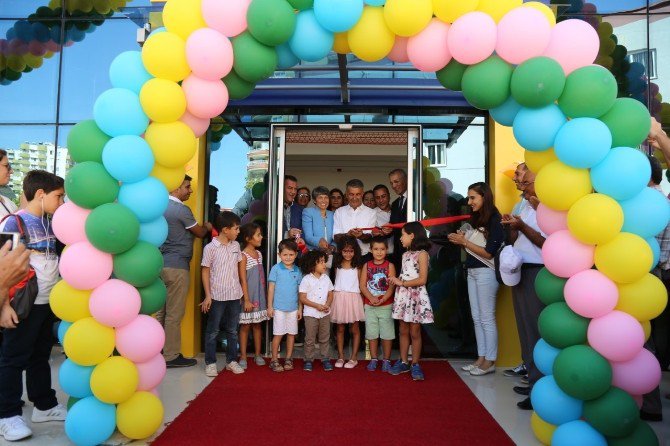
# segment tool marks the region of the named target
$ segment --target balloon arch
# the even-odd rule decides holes
[[[641,396],[657,387],[661,374],[658,361],[643,345],[650,334],[650,320],[662,313],[668,299],[662,282],[649,272],[658,260],[659,246],[654,237],[669,222],[670,210],[664,196],[647,186],[651,168],[645,155],[636,149],[650,130],[650,114],[639,101],[617,97],[617,81],[607,69],[593,64],[599,52],[599,37],[592,25],[575,19],[557,22],[551,9],[541,3],[502,0],[168,0],[163,11],[164,29],[153,31],[140,52],[121,53],[109,68],[113,87],[96,100],[92,119],[77,124],[67,140],[71,156],[77,163],[65,178],[69,201],[54,215],[54,231],[67,246],[60,263],[61,281],[52,291],[51,306],[62,322],[58,331],[68,358],[58,372],[62,389],[71,396],[65,430],[70,439],[81,446],[103,443],[116,429],[133,440],[151,436],[163,422],[163,406],[155,391],[166,371],[160,352],[165,339],[161,325],[150,316],[164,304],[165,288],[159,277],[163,262],[158,247],[168,234],[164,215],[169,193],[181,184],[185,165],[197,151],[197,139],[225,109],[229,100],[247,97],[258,82],[301,61],[319,61],[332,50],[371,62],[387,57],[396,62],[411,62],[418,70],[434,72],[445,87],[461,91],[472,106],[488,111],[496,122],[511,127],[531,169],[537,173],[538,222],[548,237],[542,250],[545,265],[536,282],[537,294],[547,306],[538,320],[542,339],[535,348],[534,359],[545,376],[533,387],[531,427],[542,443],[556,445],[657,444],[653,430],[637,416]]]

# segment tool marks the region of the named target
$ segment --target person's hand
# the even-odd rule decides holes
[[[273,318],[274,314],[274,309],[270,307],[270,308],[267,309],[267,314],[269,318]]]
[[[327,250],[329,249],[329,245],[327,241],[323,238],[321,238],[318,243],[318,247],[322,249],[323,250]]]
[[[7,290],[22,280],[28,272],[29,268],[29,263],[30,251],[26,249],[25,245],[21,243],[11,251],[11,242],[7,241],[0,249],[0,289]]]
[[[302,319],[302,311],[300,310],[298,310],[297,315],[297,319],[298,321]]]
[[[209,296],[207,296],[204,301],[200,304],[201,308],[202,313],[206,313],[210,310],[212,302],[212,298]]]
[[[213,226],[210,222],[206,222],[205,221],[204,226],[208,232],[212,232],[213,228]]]
[[[396,286],[403,286],[403,280],[397,277],[390,277],[389,280],[390,283]]]
[[[383,235],[388,235],[392,233],[393,231],[393,229],[389,227],[385,226],[381,228],[381,231]]]
[[[8,329],[16,328],[16,326],[19,322],[18,317],[16,313],[13,308],[9,305],[4,305],[0,311],[0,327]]]
[[[243,309],[244,307],[244,312],[250,312],[253,310],[253,306],[251,302],[248,300],[244,300],[244,304]]]
[[[359,238],[363,235],[363,231],[357,228],[353,228],[348,232],[349,234],[350,235],[358,239]]]
[[[373,295],[372,297],[368,299],[371,305],[375,306],[379,305],[379,299],[378,297]]]
[[[505,214],[500,222],[505,225],[508,225],[511,229],[518,230],[522,227],[523,223],[523,221],[517,216]]]
[[[667,136],[665,132],[662,129],[661,123],[660,123],[653,117],[651,117],[651,127],[648,136],[647,140],[650,145],[656,149],[660,149],[660,145],[657,139],[663,135]]]
[[[295,238],[301,235],[302,231],[300,229],[296,228],[291,228],[288,233],[290,238]]]
[[[456,232],[454,233],[449,233],[447,237],[450,242],[456,245],[458,245],[465,246],[467,241],[466,241],[464,233]]]

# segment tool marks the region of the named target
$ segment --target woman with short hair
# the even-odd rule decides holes
[[[312,250],[318,249],[326,252],[330,254],[334,249],[333,240],[333,228],[334,222],[333,215],[333,211],[328,210],[330,193],[326,187],[322,186],[318,186],[312,190],[312,196],[315,206],[304,208],[302,215],[302,224],[303,236],[309,249]]]

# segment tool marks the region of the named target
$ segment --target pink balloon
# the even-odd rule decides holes
[[[200,137],[205,134],[208,129],[210,122],[210,118],[200,118],[193,115],[186,110],[184,114],[180,119],[183,122],[189,126],[193,131],[196,137]]]
[[[157,387],[150,390],[148,391],[153,394],[160,399],[160,394]]]
[[[247,29],[247,10],[252,0],[202,0],[201,10],[205,21],[209,27],[218,31],[228,37],[234,37],[241,33]]]
[[[454,59],[463,64],[470,65],[478,63],[491,56],[496,47],[497,33],[497,27],[495,21],[486,13],[475,11],[466,14],[457,19],[452,25],[449,31],[448,38],[448,47]]]
[[[605,315],[612,311],[616,307],[618,300],[618,289],[615,283],[610,279],[599,271],[593,269],[589,269],[578,273],[569,278],[564,288],[564,294],[567,305],[576,313],[587,318],[597,318]]]
[[[187,61],[194,75],[204,79],[212,81],[219,80],[227,75],[231,71],[233,64],[233,49],[229,39],[216,30],[209,28],[203,28],[193,32],[188,38],[186,45],[186,53]]]
[[[187,100],[187,110],[196,117],[207,119],[220,115],[225,109],[228,103],[229,98],[227,89],[224,83],[219,80],[211,81],[203,79],[191,74],[181,83]]]
[[[537,209],[536,216],[538,225],[543,232],[549,235],[561,230],[568,230],[567,221],[567,211],[557,211],[541,203],[540,204]]]
[[[407,54],[414,67],[421,71],[428,72],[434,72],[439,70],[446,66],[451,59],[451,54],[447,42],[450,25],[434,17],[425,29],[418,34],[409,38],[407,45]]]
[[[46,53],[47,49],[45,44],[41,42],[33,40],[29,44],[29,49],[30,53],[36,56],[42,56]]]
[[[78,207],[72,202],[66,202],[56,210],[53,216],[52,224],[54,233],[61,242],[67,245],[71,245],[78,242],[87,240],[85,232],[85,222],[91,210]]]
[[[589,324],[587,332],[587,336],[590,346],[607,359],[611,361],[622,362],[629,361],[636,357],[642,349],[645,341],[644,331],[640,323],[627,313],[615,310],[606,315],[592,320]]]
[[[542,248],[542,255],[546,268],[553,274],[559,277],[568,278],[579,272],[590,269],[594,263],[594,258],[595,246],[583,244],[575,238],[572,235],[568,230],[561,230],[552,234],[546,239]]]
[[[536,9],[527,7],[518,7],[507,13],[498,24],[497,42],[495,50],[497,55],[511,64],[519,64],[533,57],[540,56],[548,46],[550,40],[552,27],[542,12]]]
[[[81,241],[68,246],[61,256],[59,266],[59,270],[62,277],[69,285],[76,289],[83,290],[87,290],[96,288],[109,279],[113,270],[113,260],[112,255],[98,250],[87,241]]]
[[[55,52],[56,52],[60,51],[61,47],[61,45],[52,40],[48,40],[45,44],[46,47],[48,51]]]
[[[161,353],[157,354],[157,355],[145,362],[135,364],[137,368],[139,375],[138,391],[144,390],[146,391],[150,391],[160,384],[166,373],[166,362]]]
[[[162,326],[157,320],[149,316],[140,314],[133,320],[122,327],[116,329],[116,346],[119,353],[128,359],[136,363],[147,362],[160,353],[165,341],[165,334]]]
[[[656,388],[660,382],[662,373],[658,359],[648,350],[643,348],[637,355],[630,360],[625,362],[612,362],[613,381],[612,385],[620,388],[633,395],[642,395],[650,392]]]
[[[409,58],[407,52],[407,47],[409,38],[406,37],[396,36],[395,40],[394,45],[387,57],[390,60],[399,63],[404,63],[409,62]]]
[[[566,75],[578,68],[592,64],[595,60],[598,54],[600,43],[598,35],[594,28],[584,21],[576,19],[571,19],[560,22],[553,27],[549,43],[543,55],[555,59],[563,68]]]
[[[89,310],[97,322],[110,327],[121,327],[127,324],[136,318],[139,313],[141,306],[141,300],[140,295],[137,289],[131,285],[121,280],[115,279],[110,279],[95,289],[91,294],[89,301]]]

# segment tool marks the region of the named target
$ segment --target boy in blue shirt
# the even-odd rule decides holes
[[[281,261],[271,269],[268,281],[268,316],[274,318],[273,325],[272,356],[270,367],[273,371],[278,372],[294,370],[292,358],[295,336],[298,331],[298,322],[302,317],[302,306],[298,298],[298,290],[302,277],[302,273],[295,263],[298,252],[298,245],[294,240],[286,239],[278,244],[278,251]],[[286,348],[286,358],[283,366],[279,363],[278,354],[279,346],[284,335],[287,335]]]

